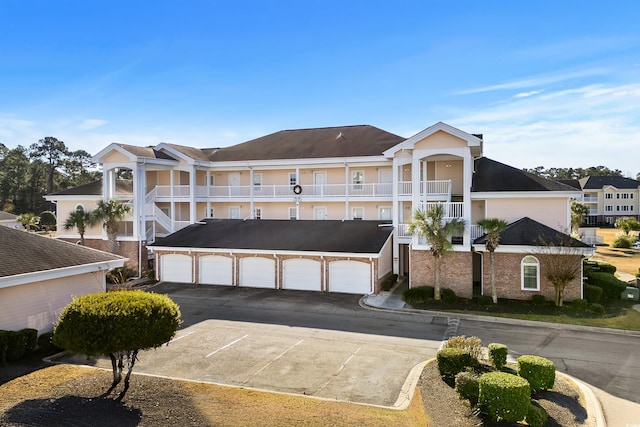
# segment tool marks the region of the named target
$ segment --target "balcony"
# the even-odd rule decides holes
[[[452,185],[451,180],[437,180],[433,181],[420,181],[420,196],[421,200],[450,200],[451,194],[451,187]],[[411,181],[399,181],[398,196],[412,196],[413,185]]]
[[[155,187],[148,195],[153,194],[155,189],[155,198],[189,198],[191,194],[191,190],[189,185],[176,185],[172,186],[160,185]]]
[[[287,198],[298,196],[302,197],[325,198],[342,198],[347,197],[354,198],[363,197],[374,198],[381,197],[388,198],[392,196],[392,183],[374,183],[366,184],[348,184],[300,185],[301,190],[300,194],[294,193],[294,186],[288,185],[272,185],[236,186],[198,186],[196,190],[197,197],[204,198],[242,198],[267,199]]]
[[[597,203],[598,201],[598,197],[596,196],[584,196],[583,198],[583,202],[586,203]]]

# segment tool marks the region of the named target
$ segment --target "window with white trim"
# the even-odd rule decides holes
[[[294,186],[297,185],[297,175],[295,172],[291,172],[290,174],[289,172],[289,184],[290,186]]]
[[[613,199],[613,193],[605,193],[605,199]]]
[[[215,218],[215,208],[213,207],[209,208],[205,208],[205,218]]]
[[[355,170],[357,171],[352,171],[352,179],[353,189],[358,190],[362,189],[362,185],[364,182],[364,171],[360,170]]]
[[[297,218],[297,211],[296,207],[289,207],[288,209],[289,219],[292,220],[296,220]]]
[[[254,219],[262,219],[262,208],[258,207],[254,208]]]
[[[364,208],[362,207],[353,207],[352,210],[352,219],[355,220],[363,220],[364,218]]]
[[[208,185],[211,186],[215,186],[215,175],[209,175],[209,180]]]
[[[605,211],[608,212],[612,212],[613,210],[613,206],[611,205],[605,205]]]
[[[527,255],[522,259],[521,264],[521,286],[522,290],[527,290],[536,291],[540,290],[540,284],[539,263],[538,259],[531,255]]]
[[[253,183],[254,189],[259,190],[261,190],[260,189],[262,185],[262,174],[260,173],[254,173],[253,176]]]
[[[378,219],[381,220],[388,220],[388,221],[392,220],[392,207],[390,206],[379,206],[378,209]]]
[[[81,204],[77,204],[75,207],[75,209],[76,211],[80,209],[83,211],[85,211],[85,209],[83,205]]]

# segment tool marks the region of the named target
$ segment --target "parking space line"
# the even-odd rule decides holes
[[[186,334],[179,337],[173,338],[175,339],[170,340],[170,343],[177,341],[190,335],[194,333],[195,333],[195,331],[191,331]]]
[[[247,334],[221,347],[205,356],[207,358],[215,354],[220,351],[229,347],[233,345],[247,337],[248,337],[248,334]]]
[[[353,352],[345,361],[337,371],[333,374],[332,373],[332,377],[336,377],[346,366],[355,356],[361,349],[362,348],[359,348]],[[316,395],[317,394],[327,387],[331,381],[331,378],[323,384],[319,389],[312,394]]]
[[[287,353],[303,342],[304,342],[304,339],[301,339],[295,344],[291,346],[271,361],[269,362],[256,372],[252,375],[254,376],[258,375],[261,372],[268,367],[274,362],[281,358],[282,357]]]

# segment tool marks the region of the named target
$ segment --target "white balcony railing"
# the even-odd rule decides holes
[[[596,196],[584,196],[583,198],[583,202],[588,203],[597,203],[598,201],[598,197]]]
[[[178,185],[170,186],[160,185],[155,188],[156,193],[155,194],[155,198],[169,198],[173,196],[175,198],[183,198],[190,197],[191,193],[190,186],[188,185]]]
[[[486,233],[486,232],[483,228],[478,225],[474,224],[470,225],[470,238],[472,242]]]
[[[421,203],[418,208],[426,212],[437,206],[442,206],[444,212],[443,219],[460,218],[464,217],[464,202],[428,202],[426,203]]]

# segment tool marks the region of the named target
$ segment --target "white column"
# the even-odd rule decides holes
[[[350,218],[349,207],[349,194],[351,179],[350,181],[349,166],[345,161],[345,212],[345,216],[344,218],[348,220]]]
[[[470,237],[471,221],[471,199],[470,195],[471,191],[472,181],[474,166],[473,159],[469,150],[468,149],[463,152],[463,176],[464,180],[463,197],[463,218],[465,222],[465,229],[463,237],[463,245],[466,247],[470,247],[471,243]],[[486,200],[485,202],[485,209],[486,207]]]
[[[399,167],[399,162],[396,156],[394,157],[392,167],[392,213],[393,235],[393,273],[399,275],[399,245],[398,238],[399,216],[399,204],[398,200],[399,186],[399,176],[402,166]]]
[[[189,183],[190,189],[190,223],[192,224],[197,221],[196,200],[196,189],[197,185],[196,178],[197,175],[195,166],[193,166],[190,172],[190,185]]]
[[[170,232],[174,231],[173,223],[175,220],[175,211],[174,190],[174,170],[170,170],[170,210],[171,228]]]
[[[249,177],[250,193],[250,212],[249,214],[251,219],[255,219],[254,214],[255,214],[254,199],[254,171],[252,167],[249,167],[249,171],[250,173]],[[296,181],[298,181],[298,177],[296,177]]]

